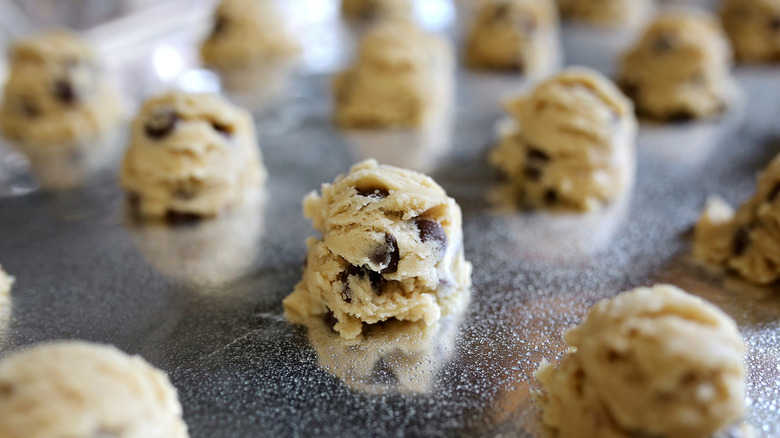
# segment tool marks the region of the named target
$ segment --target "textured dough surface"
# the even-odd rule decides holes
[[[341,0],[341,11],[343,16],[349,19],[354,19],[371,21],[400,18],[411,18],[413,14],[413,8],[411,0]]]
[[[86,41],[74,34],[62,30],[52,31],[17,43],[11,48],[9,76],[5,86],[2,106],[0,110],[0,129],[5,137],[41,154],[49,150],[72,146],[77,143],[87,148],[89,141],[116,127],[120,121],[122,114],[119,97],[100,68],[96,55]]]
[[[206,217],[213,216],[256,195],[266,177],[255,135],[252,119],[248,112],[215,95],[172,92],[147,101],[133,123],[130,141],[120,172],[120,181],[138,212],[143,216],[160,217],[173,213]]]
[[[424,124],[449,101],[453,76],[453,59],[451,46],[447,40],[424,32],[410,22],[394,21],[378,25],[369,32],[361,42],[356,64],[336,76],[333,84],[335,100],[335,123],[344,128],[372,128],[419,127]]]
[[[780,155],[769,164],[760,177],[755,194],[735,212],[726,202],[717,198],[710,201],[701,216],[694,230],[693,252],[696,257],[705,261],[725,265],[738,272],[749,281],[760,284],[770,284],[780,279]]]
[[[754,63],[780,61],[780,0],[725,0],[723,4],[720,13],[722,23],[734,49],[736,56],[740,61]]]
[[[105,437],[124,438],[183,438],[188,436],[176,390],[165,374],[151,366],[138,356],[128,356],[114,347],[98,345],[77,341],[70,341],[37,346],[14,354],[0,362],[0,435],[4,438],[101,438]]]
[[[560,44],[558,40],[558,18],[556,6],[552,0],[490,0],[480,4],[466,42],[466,59],[469,66],[475,68],[516,71],[531,76],[542,75],[552,70],[560,60]]]
[[[559,208],[584,211],[596,209],[618,197],[632,188],[635,170],[635,143],[637,124],[631,104],[610,81],[595,71],[577,68],[567,70],[541,83],[529,94],[508,103],[508,110],[513,117],[514,126],[502,134],[499,144],[489,157],[491,163],[505,173],[515,188],[514,193],[527,206],[533,208]]]
[[[324,315],[331,311],[337,320],[334,329],[347,339],[355,338],[362,332],[364,323],[373,324],[393,318],[403,321],[423,321],[430,326],[450,309],[459,306],[466,297],[470,283],[471,265],[464,259],[460,208],[432,179],[419,173],[389,166],[380,166],[372,159],[354,165],[349,173],[338,177],[333,184],[323,184],[321,194],[311,193],[304,199],[304,214],[321,234],[320,238],[308,238],[308,252],[302,280],[284,301],[286,313],[306,317]]]
[[[211,33],[202,44],[200,50],[203,61],[208,66],[226,70],[251,67],[273,59],[297,53],[300,49],[300,45],[289,27],[284,15],[280,13],[273,0],[223,0],[216,9],[214,16],[214,23]]]
[[[734,87],[731,75],[732,55],[728,40],[715,17],[702,11],[678,11],[661,15],[647,28],[637,44],[623,55],[620,64],[619,81],[626,95],[633,99],[640,115],[663,120],[683,120],[703,118],[720,113],[725,109]]]
[[[568,332],[565,337],[570,348],[557,369],[544,363],[536,374],[545,389],[542,395],[544,424],[554,430],[560,438],[659,436],[671,438],[707,438],[740,420],[743,414],[745,389],[743,361],[744,347],[735,322],[715,306],[670,285],[657,285],[652,288],[639,288],[599,303],[590,310],[582,324]]]
[[[653,6],[650,0],[558,0],[558,4],[561,15],[565,18],[597,26],[611,28],[619,28],[628,27],[640,24],[650,13]]]

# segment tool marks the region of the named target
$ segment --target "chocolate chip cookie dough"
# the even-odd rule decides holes
[[[619,82],[626,95],[633,99],[640,115],[655,119],[675,121],[703,118],[721,113],[727,106],[734,90],[731,73],[732,55],[729,43],[716,18],[702,11],[681,11],[660,15],[645,31],[638,44],[623,55],[619,70]]]
[[[585,211],[598,209],[632,188],[635,170],[635,143],[637,124],[630,101],[623,96],[614,84],[595,71],[575,67],[565,71],[541,83],[530,93],[506,104],[513,118],[512,123],[501,135],[499,144],[489,157],[489,161],[507,176],[514,189],[513,194],[526,206],[532,208],[549,208]]]
[[[88,43],[76,35],[63,30],[54,30],[17,43],[11,48],[9,76],[5,86],[2,106],[0,110],[0,129],[6,138],[15,142],[34,153],[44,154],[48,151],[71,147],[78,143],[86,147],[89,141],[117,127],[122,115],[119,97],[100,68],[97,57]]]
[[[369,32],[361,42],[357,61],[354,66],[336,76],[334,80],[335,112],[335,123],[342,128],[392,128],[397,127],[418,128],[428,121],[449,102],[454,71],[452,51],[449,42],[438,36],[427,34],[411,22],[393,21],[378,25]]]
[[[341,0],[341,11],[344,18],[368,21],[380,20],[390,18],[408,18],[412,17],[413,9],[411,0]]]
[[[223,0],[215,10],[213,30],[200,47],[201,57],[206,65],[220,70],[253,67],[273,59],[287,56],[297,53],[301,46],[290,29],[286,20],[272,0]]]
[[[752,63],[780,61],[780,0],[725,0],[721,9],[720,14],[724,28],[730,39],[737,57],[740,61]]]
[[[770,284],[780,279],[780,233],[777,225],[780,218],[780,155],[769,164],[760,177],[755,194],[735,212],[726,202],[718,198],[710,199],[694,230],[693,253],[697,258],[711,263],[722,264],[736,271],[749,281],[760,284]]]
[[[160,218],[170,215],[206,217],[214,216],[257,195],[266,175],[256,140],[252,118],[246,111],[236,107],[217,95],[172,92],[146,101],[133,123],[130,141],[120,172],[120,181],[134,210],[143,216]]]
[[[557,0],[561,16],[567,19],[596,26],[610,28],[624,28],[639,25],[649,16],[653,8],[652,0]]]
[[[543,423],[561,438],[599,438],[647,436],[661,436],[671,438],[708,438],[741,420],[745,407],[745,392],[743,359],[744,349],[736,324],[718,308],[673,286],[657,285],[652,288],[640,288],[601,302],[591,309],[582,324],[565,333],[569,349],[558,368],[544,362],[536,374],[544,387],[540,399],[543,409]]]
[[[58,437],[81,438],[111,437],[122,438],[184,438],[188,436],[187,427],[182,418],[182,410],[176,391],[165,374],[151,366],[138,356],[129,356],[113,347],[85,343],[78,340],[37,346],[14,354],[0,361],[0,436],[7,438],[39,438]]]
[[[283,302],[287,316],[319,317],[332,313],[337,322],[333,327],[344,339],[353,339],[362,333],[365,324],[373,324],[393,318],[402,321],[423,321],[430,326],[467,298],[472,265],[464,259],[460,208],[432,179],[422,174],[389,166],[380,166],[372,159],[352,166],[349,173],[337,177],[333,184],[323,184],[321,194],[311,193],[304,199],[304,214],[322,235],[307,239],[308,252],[302,280]]]
[[[558,38],[558,17],[556,7],[552,0],[490,0],[480,4],[466,42],[466,62],[470,67],[480,69],[515,71],[531,76],[542,75],[554,69],[560,58],[560,48]]]

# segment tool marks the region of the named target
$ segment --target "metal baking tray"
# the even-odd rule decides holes
[[[780,66],[735,68],[743,102],[717,120],[664,126],[642,124],[638,145],[638,173],[634,193],[602,212],[579,216],[506,210],[486,200],[500,180],[484,159],[494,140],[494,125],[503,115],[499,99],[524,83],[513,77],[457,72],[458,91],[451,122],[438,133],[345,136],[331,127],[330,75],[346,63],[355,44],[354,30],[339,21],[335,1],[299,0],[284,3],[307,48],[271,100],[231,96],[252,108],[269,177],[265,204],[219,220],[167,227],[137,224],[127,218],[112,168],[78,190],[40,191],[17,155],[0,146],[0,264],[16,278],[11,319],[0,324],[0,356],[46,340],[72,338],[114,344],[168,372],[177,388],[192,437],[315,436],[539,436],[539,413],[530,395],[538,386],[532,375],[542,358],[555,361],[563,351],[562,331],[579,322],[587,308],[599,300],[640,285],[667,281],[716,303],[737,321],[747,345],[748,420],[762,437],[780,437],[780,294],[775,286],[760,288],[691,260],[688,234],[709,194],[718,194],[737,205],[752,193],[756,175],[780,149]],[[344,344],[312,325],[308,328],[287,323],[280,303],[300,278],[306,237],[315,233],[300,212],[302,197],[370,154],[428,172],[463,208],[466,257],[475,266],[469,307],[429,330],[387,329],[362,343]],[[86,30],[102,47],[109,70],[135,104],[167,87],[219,91],[217,77],[198,66],[194,45],[207,30],[211,2],[182,4],[170,0]],[[566,59],[610,72],[617,47],[609,33],[569,26],[562,29]],[[456,41],[460,33],[454,5],[444,0],[424,0],[417,5],[427,27],[446,31]]]

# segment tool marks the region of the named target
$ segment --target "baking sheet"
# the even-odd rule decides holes
[[[192,437],[289,436],[538,436],[538,414],[530,394],[538,385],[531,376],[541,359],[556,360],[563,350],[562,330],[579,322],[589,305],[624,290],[661,281],[676,284],[719,305],[737,321],[748,346],[748,420],[763,437],[780,436],[780,294],[776,286],[760,288],[691,261],[687,235],[708,195],[717,193],[736,205],[752,193],[756,175],[780,149],[780,67],[738,67],[736,73],[746,104],[716,124],[643,125],[638,144],[638,172],[635,190],[620,207],[600,213],[601,217],[508,211],[486,200],[500,179],[484,160],[503,112],[491,93],[497,82],[512,88],[524,85],[515,77],[483,77],[460,71],[449,147],[426,152],[422,141],[419,163],[463,207],[466,256],[474,265],[472,300],[464,312],[448,317],[434,333],[387,332],[358,347],[336,343],[311,345],[305,328],[286,323],[280,303],[300,278],[306,238],[314,232],[300,213],[302,196],[343,172],[367,151],[331,127],[329,75],[347,60],[355,39],[350,28],[337,20],[335,1],[303,0],[285,3],[306,32],[307,50],[275,101],[255,106],[260,145],[270,174],[264,204],[237,217],[170,228],[140,226],[126,218],[113,171],[104,172],[82,189],[55,192],[38,190],[21,162],[6,147],[0,154],[5,176],[11,162],[14,178],[0,179],[0,262],[15,278],[11,319],[0,323],[0,356],[45,339],[75,338],[114,344],[168,372],[178,389]],[[202,9],[180,19],[181,27],[162,34],[126,34],[132,16],[91,31],[108,50],[108,68],[135,102],[172,85],[204,90],[220,87],[214,76],[198,67],[193,46],[207,28]],[[588,40],[594,55],[587,63],[609,71],[611,53],[597,35]],[[564,49],[583,59],[583,48],[570,43],[582,29],[564,28]],[[438,2],[450,15],[454,11],[450,2]],[[455,35],[459,30],[431,20]],[[391,137],[382,153],[394,147]]]

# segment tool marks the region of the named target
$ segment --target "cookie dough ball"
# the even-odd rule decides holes
[[[564,18],[596,26],[610,28],[619,28],[635,26],[643,22],[650,13],[653,7],[651,0],[558,0],[559,11]]]
[[[43,438],[58,437],[81,438],[113,437],[120,438],[183,438],[188,436],[187,427],[182,418],[182,409],[177,397],[177,393],[165,374],[151,366],[138,356],[129,356],[113,347],[70,341],[38,346],[13,354],[0,362],[0,436],[7,438]]]
[[[736,271],[749,281],[759,284],[770,284],[780,279],[780,234],[777,227],[780,222],[780,155],[769,164],[760,177],[755,194],[735,212],[725,201],[716,198],[709,202],[694,230],[693,252],[696,257],[707,262],[722,264]]]
[[[726,0],[720,12],[721,18],[724,28],[730,39],[737,57],[741,61],[754,63],[780,61],[780,0]]]
[[[639,114],[655,119],[676,121],[703,118],[720,113],[726,108],[728,100],[733,90],[733,83],[731,75],[732,55],[728,41],[715,17],[706,12],[679,11],[659,16],[646,30],[636,45],[623,55],[620,66],[619,81],[626,95],[633,99]]]
[[[211,217],[256,195],[266,176],[255,136],[253,122],[250,114],[215,95],[172,92],[146,101],[133,123],[130,141],[120,172],[120,183],[127,192],[131,205],[137,212],[146,217],[184,216]]]
[[[637,125],[631,104],[609,80],[592,70],[578,68],[567,70],[541,83],[529,94],[508,103],[508,109],[513,117],[513,125],[503,133],[498,146],[489,157],[491,163],[505,173],[514,188],[513,193],[529,208],[558,208],[583,211],[598,209],[632,188],[635,170],[635,144]]]
[[[0,129],[5,137],[28,147],[40,149],[56,149],[76,143],[85,143],[116,127],[122,114],[118,95],[100,69],[96,55],[88,43],[75,34],[57,29],[17,43],[11,48],[9,76],[5,86],[2,106],[0,110]]]
[[[490,0],[481,4],[466,42],[466,63],[473,68],[516,71],[529,75],[543,74],[553,69],[559,58],[558,23],[557,10],[552,0]]]
[[[373,21],[391,18],[410,18],[413,14],[412,0],[341,0],[341,9],[342,15],[346,18],[356,20]]]
[[[302,280],[283,302],[287,313],[315,317],[332,312],[337,322],[333,328],[347,339],[355,338],[364,330],[364,324],[373,324],[393,318],[403,321],[424,321],[429,325],[435,323],[449,309],[459,305],[466,297],[470,283],[471,265],[464,259],[460,208],[432,179],[422,174],[389,166],[380,166],[373,159],[354,165],[348,174],[339,176],[332,184],[323,184],[321,194],[311,193],[304,199],[304,214],[321,234],[320,238],[310,238],[307,242],[308,252]]]
[[[201,57],[207,66],[226,70],[251,67],[267,62],[273,59],[297,53],[300,49],[300,45],[288,27],[287,22],[276,6],[273,0],[223,0],[216,9],[212,32],[201,45]]]
[[[443,38],[425,33],[410,22],[393,21],[381,24],[371,30],[361,42],[357,61],[354,66],[336,76],[334,83],[335,109],[335,123],[343,128],[372,128],[421,127],[448,101],[453,75],[452,47]]]
[[[745,390],[743,360],[744,348],[736,324],[718,308],[673,286],[658,285],[652,288],[640,288],[601,302],[592,308],[581,325],[569,331],[565,337],[570,348],[558,369],[545,363],[536,374],[544,388],[541,400],[543,404],[543,423],[555,431],[560,438],[659,436],[671,438],[708,438],[741,419],[745,408]]]

